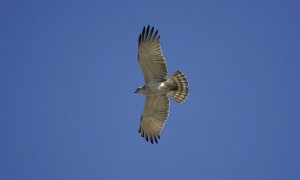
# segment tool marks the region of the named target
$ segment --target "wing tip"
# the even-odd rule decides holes
[[[145,138],[146,141],[151,143],[152,144],[158,144],[158,143],[160,139],[160,135],[156,135],[152,136],[147,134],[148,133],[145,134],[143,130],[142,130],[140,126],[139,131],[140,135],[141,133],[141,137]]]
[[[142,32],[140,33],[138,41],[138,43],[139,47],[141,43],[147,41],[152,40],[150,39],[154,40],[156,39],[159,40],[160,38],[161,37],[156,35],[158,35],[158,29],[156,29],[156,32],[155,30],[155,26],[147,25],[149,26],[143,26]],[[153,35],[154,30],[155,32],[154,34]]]
[[[151,143],[152,144],[158,144],[160,138],[159,135],[157,136],[153,136],[155,137],[149,136],[150,137],[146,136],[145,135],[145,139],[146,141]],[[142,137],[144,137],[143,135]]]

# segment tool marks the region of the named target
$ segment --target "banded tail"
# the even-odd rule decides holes
[[[188,83],[187,79],[183,73],[181,71],[177,70],[174,74],[168,81],[169,82],[176,85],[174,89],[176,90],[171,94],[171,95],[174,100],[178,103],[180,103],[184,102],[187,97],[188,93]]]

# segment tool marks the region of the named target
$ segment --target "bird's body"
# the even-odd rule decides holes
[[[174,87],[172,84],[165,82],[159,82],[155,83],[151,83],[147,84],[140,88],[141,89],[137,92],[140,94],[146,96],[151,96],[164,95],[169,97],[169,93],[171,88]]]
[[[138,60],[141,67],[143,71],[145,81],[145,85],[141,87],[137,88],[136,93],[146,96],[146,101],[144,111],[141,117],[141,124],[139,130],[139,134],[140,132],[143,138],[144,136],[148,142],[149,138],[152,144],[154,141],[157,143],[165,123],[169,114],[169,97],[171,97],[178,103],[182,103],[186,98],[188,94],[188,83],[186,78],[182,72],[177,70],[173,75],[173,76],[167,79],[168,74],[165,59],[163,56],[162,51],[160,45],[160,36],[157,36],[158,32],[157,30],[154,34],[154,27],[152,27],[150,31],[150,26],[148,26],[147,29],[144,27],[143,31],[140,35],[139,40],[139,45]]]

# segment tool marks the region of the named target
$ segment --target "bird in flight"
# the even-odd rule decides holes
[[[169,114],[169,110],[170,106],[169,97],[171,97],[178,103],[184,102],[188,94],[188,83],[187,79],[183,73],[178,70],[169,78],[167,78],[168,74],[166,63],[165,59],[163,55],[160,43],[160,37],[158,34],[158,30],[154,31],[154,27],[150,28],[149,24],[148,27],[144,27],[142,32],[139,37],[138,44],[138,61],[141,68],[143,72],[145,84],[142,86],[136,89],[135,93],[137,93],[146,96],[146,100],[144,108],[140,121],[140,125],[139,132],[143,138],[145,136],[146,141],[150,141],[153,145],[154,140],[157,144],[164,126]]]

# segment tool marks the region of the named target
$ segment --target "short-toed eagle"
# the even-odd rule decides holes
[[[149,139],[152,144],[154,141],[157,143],[165,123],[168,117],[170,104],[169,101],[169,97],[171,97],[178,103],[182,103],[186,98],[188,94],[188,82],[185,76],[182,72],[178,70],[169,78],[167,78],[168,74],[166,63],[165,59],[163,55],[160,43],[160,37],[158,34],[158,30],[154,31],[154,27],[150,28],[150,26],[144,27],[142,32],[139,37],[138,44],[138,61],[142,69],[144,75],[145,85],[141,87],[137,88],[136,93],[146,96],[146,100],[145,104],[144,111],[141,117],[139,132],[148,142]]]

